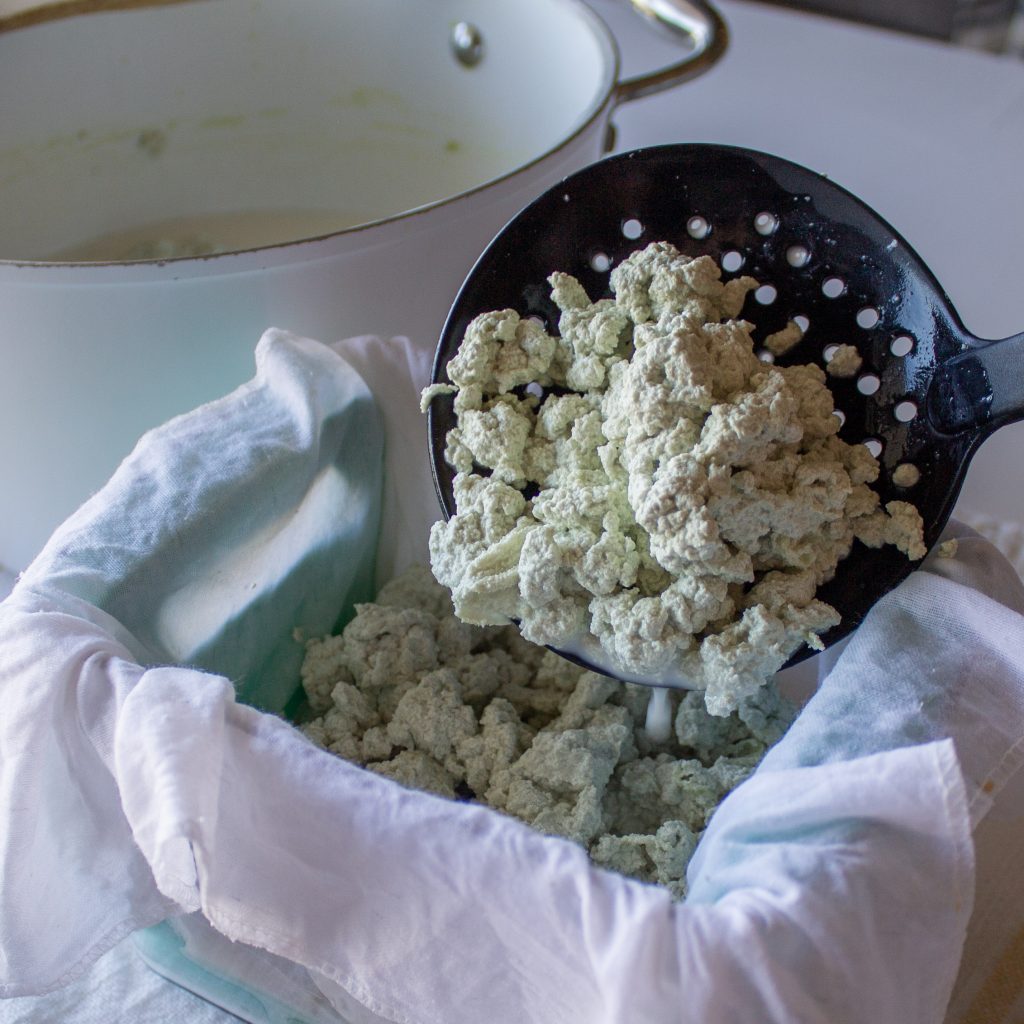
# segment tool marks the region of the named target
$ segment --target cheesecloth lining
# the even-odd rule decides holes
[[[295,610],[296,599],[329,582],[337,594],[365,583],[368,524],[376,527],[378,481],[366,379],[384,416],[387,449],[381,535],[400,538],[379,560],[379,575],[388,577],[422,554],[422,523],[435,517],[421,448],[402,412],[426,365],[406,343],[359,339],[336,346],[346,359],[316,343],[271,330],[257,348],[258,377],[233,395],[152,432],[104,490],[61,528],[0,609],[0,680],[6,709],[0,723],[0,799],[7,827],[0,837],[0,994],[44,992],[73,978],[128,931],[176,914],[198,910],[221,934],[303,964],[352,1021],[444,1022],[781,1021],[940,1021],[954,982],[973,896],[972,826],[1019,764],[1024,681],[1012,655],[1024,648],[1024,593],[1016,576],[982,539],[966,536],[955,559],[934,560],[876,608],[788,736],[718,811],[693,861],[687,904],[675,905],[663,891],[591,867],[582,850],[485,809],[409,791],[314,748],[287,722],[237,702],[234,682],[272,706],[268,681],[294,654],[270,623],[329,620],[341,606]],[[346,574],[326,576],[319,553],[344,549]]]

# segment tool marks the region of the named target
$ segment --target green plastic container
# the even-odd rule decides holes
[[[186,938],[177,922],[170,920],[138,932],[133,937],[134,945],[145,963],[164,978],[251,1024],[347,1024],[309,980],[304,990],[298,977],[302,969],[295,967],[295,977],[289,978],[287,985],[278,984],[272,992],[254,983],[251,978],[241,979],[222,967],[217,968],[201,959],[190,957]],[[253,956],[261,958],[261,967],[268,961],[281,961],[254,949]],[[264,977],[271,978],[275,972],[262,970]]]

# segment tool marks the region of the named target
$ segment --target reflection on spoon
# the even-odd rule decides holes
[[[626,682],[656,688],[666,687],[682,690],[691,690],[695,687],[680,670],[678,663],[672,663],[648,674],[623,670],[603,648],[597,638],[588,633],[579,633],[568,642],[551,649],[587,669]]]

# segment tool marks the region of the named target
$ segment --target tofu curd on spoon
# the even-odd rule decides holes
[[[575,277],[557,271],[548,278],[559,315],[558,334],[508,308],[482,314],[473,321],[446,372],[450,381],[424,390],[423,408],[439,393],[453,393],[457,424],[447,435],[445,457],[454,469],[455,516],[432,527],[430,563],[437,580],[450,589],[457,617],[480,626],[517,621],[525,639],[568,652],[597,648],[608,671],[623,679],[650,683],[681,678],[704,694],[708,712],[725,716],[761,687],[804,643],[821,650],[821,634],[839,622],[839,612],[815,596],[857,540],[873,548],[892,543],[913,560],[924,557],[923,523],[914,505],[894,500],[883,507],[874,488],[880,464],[865,446],[844,443],[824,370],[816,365],[773,366],[756,356],[752,324],[738,318],[754,278],[723,280],[714,259],[687,257],[666,241],[630,253],[610,274],[612,297],[592,301]]]

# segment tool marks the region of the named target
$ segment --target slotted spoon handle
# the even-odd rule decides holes
[[[975,430],[982,438],[1004,425],[1024,419],[1024,333],[1000,341],[988,342],[972,337],[968,341],[972,348],[947,360],[936,369],[927,397],[927,413],[934,427],[942,432],[953,435]]]

